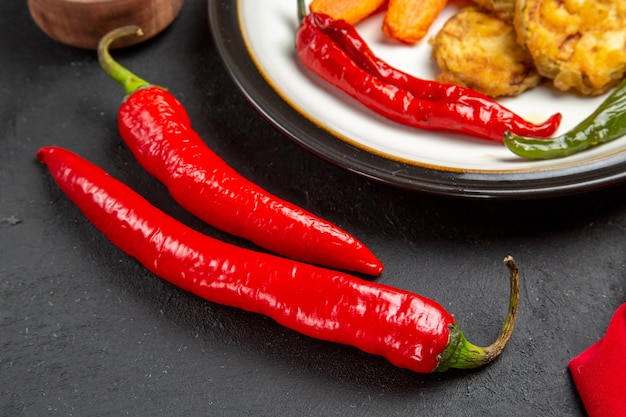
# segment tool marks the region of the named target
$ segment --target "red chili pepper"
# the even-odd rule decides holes
[[[382,273],[383,265],[367,247],[346,231],[291,203],[276,197],[240,175],[210,149],[192,127],[188,115],[183,106],[172,94],[139,78],[113,60],[108,50],[113,41],[123,36],[141,34],[140,28],[130,25],[110,33],[101,40],[98,51],[101,64],[107,73],[124,87],[127,97],[120,107],[118,115],[119,132],[140,164],[151,174],[165,184],[173,198],[186,209],[208,223],[231,234],[246,238],[265,248],[294,259],[341,269],[376,275]]]
[[[561,122],[561,116],[558,112],[539,125],[533,124],[486,96],[465,87],[416,78],[393,67],[376,57],[352,25],[342,20],[336,20],[325,14],[311,13],[303,17],[296,34],[296,49],[301,61],[312,71],[326,81],[342,90],[372,110],[396,122],[423,129],[459,132],[502,142],[504,133],[508,131],[523,131],[528,136],[540,138],[548,137],[555,132]],[[300,0],[300,8],[304,7]]]
[[[443,371],[450,368],[475,368],[491,362],[500,354],[511,335],[517,314],[519,287],[517,268],[512,258],[506,257],[505,262],[510,271],[511,291],[508,314],[499,336],[492,345],[482,348],[469,343],[451,314],[434,301],[403,290],[365,280],[340,272],[234,246],[201,234],[163,213],[127,186],[110,176],[103,170],[69,151],[55,147],[45,147],[36,156],[44,163],[59,186],[87,217],[112,243],[137,260],[156,275],[206,300],[266,315],[283,325],[311,337],[354,346],[366,352],[385,357],[394,365],[418,372]]]

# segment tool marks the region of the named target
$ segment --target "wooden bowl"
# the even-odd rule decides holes
[[[112,47],[120,47],[134,44],[147,40],[159,33],[172,23],[179,13],[184,0],[28,0],[29,11],[36,24],[50,37],[62,43],[79,48],[95,49],[100,39],[103,35],[116,28],[131,24],[140,26],[145,35],[140,37],[130,37],[117,41]]]

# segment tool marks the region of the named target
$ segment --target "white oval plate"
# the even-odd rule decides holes
[[[449,195],[469,197],[527,198],[568,194],[592,190],[622,181],[626,178],[626,137],[566,158],[546,161],[527,161],[514,155],[501,143],[462,135],[409,128],[387,120],[367,109],[359,103],[318,78],[303,67],[295,54],[294,41],[298,23],[296,0],[239,0],[235,3],[225,0],[212,0],[208,2],[211,29],[219,51],[230,73],[253,106],[280,130],[309,150],[342,167],[378,180],[411,189]],[[562,113],[563,120],[557,134],[567,131],[594,110],[606,96],[589,98],[557,91],[547,82],[517,97],[499,100],[505,106],[531,121],[541,122],[557,111]],[[381,30],[383,14],[379,13],[358,24],[357,29],[375,53],[391,65],[420,78],[434,79],[439,70],[431,57],[431,48],[426,39],[414,46],[402,45],[385,37]],[[457,9],[451,2],[431,27],[430,33],[434,34]]]

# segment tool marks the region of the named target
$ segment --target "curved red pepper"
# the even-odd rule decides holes
[[[156,275],[207,300],[266,315],[287,327],[312,337],[354,346],[366,352],[385,357],[394,365],[418,372],[442,371],[451,368],[474,368],[493,361],[503,349],[512,332],[517,311],[519,288],[517,269],[511,257],[505,260],[510,270],[511,294],[507,319],[496,342],[487,348],[480,348],[469,343],[450,314],[434,301],[406,291],[367,281],[339,272],[237,247],[203,235],[163,213],[127,186],[110,176],[103,170],[69,151],[54,146],[40,149],[36,156],[44,163],[59,186],[84,214],[112,243],[137,260]]]
[[[109,44],[119,37],[138,33],[139,28],[131,26],[114,31],[103,38],[98,51],[102,67],[125,88],[128,95],[119,108],[118,121],[120,134],[139,163],[151,174],[164,183],[174,199],[187,210],[201,219],[228,233],[248,239],[262,247],[291,258],[335,268],[375,275],[382,273],[383,265],[367,247],[346,231],[293,204],[275,196],[240,175],[210,149],[192,127],[188,115],[183,106],[173,95],[163,88],[151,85],[128,71],[113,60],[108,51]]]
[[[505,131],[520,131],[531,137],[548,137],[555,132],[561,122],[561,115],[557,113],[541,124],[537,125],[527,121],[488,97],[465,87],[419,79],[394,68],[375,56],[366,43],[351,25],[341,20],[335,20],[325,14],[311,13],[305,16],[296,34],[296,49],[301,61],[312,71],[326,81],[339,88],[369,108],[393,121],[421,129],[442,130],[464,133],[501,142]]]

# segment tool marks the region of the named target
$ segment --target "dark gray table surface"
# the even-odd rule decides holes
[[[247,247],[252,245],[219,232],[192,217],[172,201],[163,187],[140,168],[118,136],[115,117],[124,92],[99,69],[95,53],[64,46],[46,37],[30,19],[25,1],[0,1],[1,38],[0,124],[0,416],[163,416],[184,415],[241,416],[581,416],[585,413],[567,369],[568,361],[603,335],[613,311],[626,300],[626,202],[623,185],[573,196],[529,201],[460,200],[403,190],[360,177],[307,152],[277,131],[248,104],[223,66],[209,32],[206,1],[188,1],[174,24],[154,40],[115,53],[118,60],[151,82],[166,86],[186,105],[197,130],[217,153],[244,175],[279,196],[292,201],[344,227],[367,243],[387,266],[379,281],[430,296],[454,313],[471,341],[487,345],[497,335],[506,309],[508,282],[502,259],[510,253],[521,267],[522,291],[519,321],[508,347],[496,362],[482,370],[423,375],[396,368],[381,359],[344,346],[311,339],[284,328],[265,317],[201,300],[158,279],[112,245],[91,226],[51,180],[45,168],[35,160],[36,149],[46,145],[61,145],[94,161],[173,216],[210,235]]]

